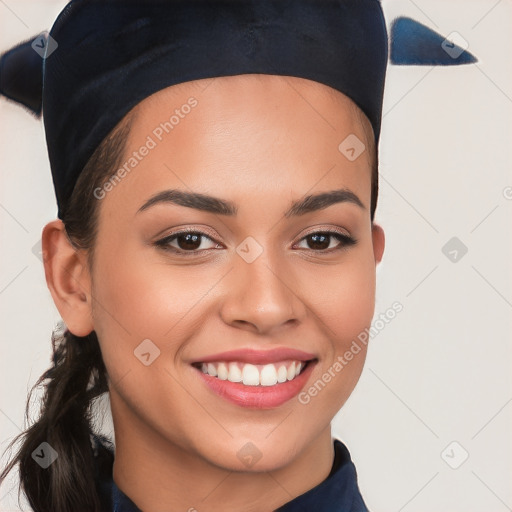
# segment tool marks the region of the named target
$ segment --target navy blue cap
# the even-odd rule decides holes
[[[380,2],[375,0],[73,0],[63,10],[50,31],[55,50],[44,59],[42,107],[48,150],[60,217],[82,170],[96,148],[124,116],[143,99],[164,88],[187,81],[224,76],[258,73],[299,77],[320,82],[341,92],[353,100],[371,121],[376,143],[379,139],[385,75],[388,56],[388,42],[385,22]]]

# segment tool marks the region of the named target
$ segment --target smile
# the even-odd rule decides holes
[[[296,397],[306,385],[318,360],[315,354],[289,348],[282,347],[268,350],[241,349],[204,356],[191,362],[194,373],[211,394],[241,407],[256,409],[270,409],[278,407]]]
[[[296,378],[306,366],[307,362],[295,360],[290,360],[260,365],[233,361],[229,362],[217,362],[201,363],[201,370],[205,374],[218,379],[235,383],[241,383],[246,386],[272,386],[290,381]]]

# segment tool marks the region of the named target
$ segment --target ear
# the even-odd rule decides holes
[[[372,236],[374,256],[376,264],[380,263],[383,255],[385,244],[385,236],[383,228],[376,224],[372,224]]]
[[[91,281],[85,251],[75,248],[69,240],[62,221],[56,220],[49,223],[44,227],[42,237],[42,249],[46,281],[56,306],[63,320],[70,332],[77,336],[87,336],[93,329],[91,293]]]

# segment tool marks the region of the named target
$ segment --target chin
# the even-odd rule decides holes
[[[204,458],[214,465],[228,471],[241,472],[251,472],[258,473],[278,470],[292,463],[302,449],[301,442],[305,446],[307,441],[301,433],[298,439],[287,434],[270,439],[273,434],[267,439],[263,436],[259,437],[256,435],[252,438],[245,436],[232,439],[228,442],[214,447],[210,445],[208,451],[215,450],[213,454],[204,454]]]

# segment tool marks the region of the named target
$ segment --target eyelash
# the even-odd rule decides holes
[[[178,249],[169,245],[173,241],[177,239],[180,235],[193,234],[203,237],[215,242],[208,234],[196,229],[189,229],[176,232],[169,235],[164,238],[157,241],[153,244],[158,247],[170,252],[187,257],[199,256],[202,251],[215,250],[215,248],[201,250],[197,249],[189,251]],[[299,242],[304,240],[313,235],[327,235],[335,238],[341,243],[334,248],[317,250],[313,249],[305,249],[316,253],[325,254],[329,254],[336,251],[345,249],[356,244],[357,240],[350,236],[335,230],[319,230],[308,233],[301,238]]]

